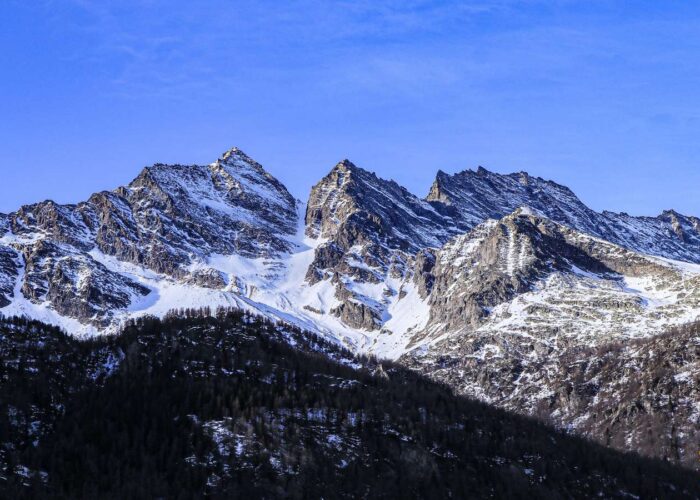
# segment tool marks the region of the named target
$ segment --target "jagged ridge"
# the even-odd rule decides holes
[[[528,206],[556,222],[636,251],[668,258],[700,263],[700,219],[679,214],[674,211],[666,211],[657,217],[636,217],[623,213],[604,212],[598,213],[583,204],[569,188],[523,172],[505,175],[497,174],[480,167],[477,171],[468,170],[452,175],[439,171],[426,199],[439,207],[463,227],[471,228],[487,219],[501,219],[521,206]]]

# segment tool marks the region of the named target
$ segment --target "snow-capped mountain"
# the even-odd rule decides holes
[[[356,351],[394,359],[449,384],[459,392],[552,421],[603,439],[585,409],[556,404],[568,397],[564,383],[545,384],[539,373],[561,373],[561,360],[615,343],[645,340],[669,328],[691,322],[700,317],[700,220],[670,211],[653,218],[591,211],[568,188],[523,173],[502,175],[482,169],[451,175],[439,172],[428,196],[423,200],[392,181],[385,180],[344,160],[313,187],[307,204],[294,199],[284,186],[236,147],[208,166],[156,165],[144,169],[129,185],[97,194],[74,206],[45,201],[0,217],[0,314],[23,315],[61,326],[75,335],[117,331],[129,317],[165,314],[174,307],[233,306],[296,325]],[[679,447],[690,454],[689,425],[699,426],[698,414],[685,428]],[[687,370],[691,381],[700,386],[698,367]],[[698,394],[687,399],[698,405]],[[585,427],[576,419],[587,418]]]
[[[640,252],[668,258],[700,263],[700,219],[679,214],[672,210],[666,211],[657,217],[636,217],[623,213],[604,212],[598,213],[583,204],[571,190],[554,182],[531,176],[524,172],[505,175],[493,173],[480,166],[476,171],[468,170],[452,175],[439,171],[427,197],[440,210],[449,214],[460,227],[470,228],[488,219],[500,219],[522,206],[528,206],[550,219],[583,232]]]
[[[86,324],[101,330],[112,326],[128,311],[139,311],[167,297],[144,281],[147,275],[169,278],[174,284],[212,290],[233,286],[224,273],[208,265],[208,260],[220,255],[254,258],[275,256],[292,250],[297,221],[297,203],[282,185],[242,152],[234,148],[208,166],[156,165],[146,168],[128,186],[95,194],[87,201],[76,205],[61,205],[48,201],[24,207],[4,217],[5,223],[0,226],[0,268],[3,272],[0,288],[4,300],[13,302],[5,313],[20,313],[87,332]]]

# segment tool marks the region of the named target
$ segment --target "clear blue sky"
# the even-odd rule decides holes
[[[129,182],[144,166],[157,162],[208,163],[229,147],[237,145],[281,179],[297,197],[305,198],[311,185],[343,157],[402,184],[418,195],[425,195],[437,169],[453,172],[480,165],[499,172],[525,171],[569,185],[591,207],[653,215],[668,207],[700,216],[700,2],[511,0],[457,1],[213,1],[3,0],[0,5],[0,211],[7,212],[24,203],[50,198],[60,202],[78,202],[93,192]]]

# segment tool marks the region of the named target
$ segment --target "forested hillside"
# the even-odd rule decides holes
[[[211,318],[208,311],[184,311],[161,320],[146,318],[131,323],[121,335],[81,342],[54,328],[23,319],[3,319],[0,328],[0,498],[197,498],[206,493],[212,497],[363,498],[535,497],[565,498],[586,496],[664,498],[699,496],[700,475],[662,463],[613,451],[555,431],[540,424],[454,395],[451,390],[396,365],[381,365],[371,359],[358,359],[304,332],[232,310],[220,310]]]

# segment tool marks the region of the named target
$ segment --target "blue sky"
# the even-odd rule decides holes
[[[480,165],[498,172],[526,171],[568,185],[593,208],[652,215],[668,207],[700,216],[700,140],[700,2],[523,0],[445,1],[180,1],[4,0],[0,6],[0,211],[8,212],[22,204],[49,198],[62,202],[78,202],[96,191],[127,183],[145,166],[156,162],[208,163],[236,144],[283,181],[296,196],[305,199],[311,186],[343,157],[402,184],[418,195],[425,196],[437,170],[454,172]]]

